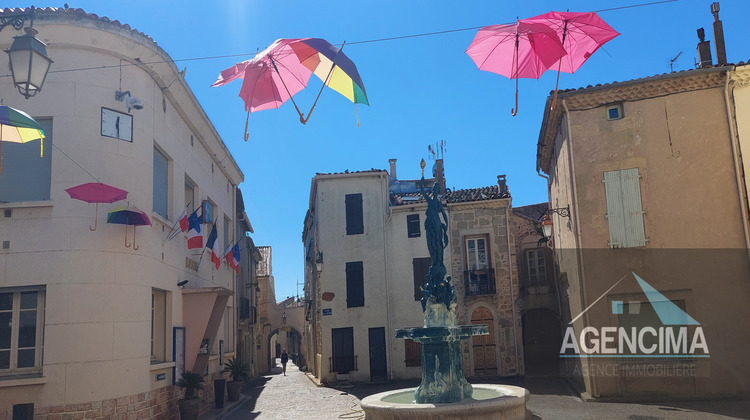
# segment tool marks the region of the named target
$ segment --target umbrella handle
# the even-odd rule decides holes
[[[249,116],[250,112],[248,108],[248,111],[246,119],[245,129],[244,136],[244,140],[247,142],[249,138],[248,130]]]
[[[96,203],[95,218],[95,223],[93,227],[90,224],[89,229],[92,231],[96,231],[98,224],[98,203]]]
[[[133,243],[133,250],[138,250],[140,247],[136,245],[135,234],[136,230],[134,225]]]
[[[127,238],[127,225],[125,225],[126,232],[125,233],[125,244],[126,248],[128,248],[132,245],[128,243]]]
[[[518,90],[519,68],[518,58],[519,42],[519,36],[516,32],[515,48],[515,52],[516,72],[515,77],[516,75],[516,81],[515,104],[515,108],[512,108],[511,111],[512,116],[516,116],[518,111]],[[518,23],[518,18],[517,21]]]
[[[552,102],[550,110],[554,110],[556,106],[557,97],[559,80],[560,71],[562,59],[560,59],[558,66],[557,76],[556,80],[556,84],[553,97],[553,102]],[[563,41],[565,37],[565,33],[563,36]],[[566,24],[567,26],[567,22],[566,20]]]

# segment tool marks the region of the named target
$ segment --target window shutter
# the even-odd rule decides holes
[[[346,212],[346,225],[347,235],[361,234],[364,232],[363,217],[362,194],[358,193],[359,194],[347,194],[345,198]]]
[[[429,269],[431,265],[431,260],[430,256],[425,258],[413,258],[413,269],[414,291],[414,300],[421,300],[421,288],[424,284],[426,282],[426,278],[429,272]]]
[[[168,160],[158,149],[154,148],[153,169],[153,210],[166,219],[168,218],[167,212],[168,204]]]
[[[360,261],[356,262],[346,262],[346,275],[347,297],[347,307],[360,307],[364,306],[364,295],[363,272],[363,263]]]
[[[609,244],[612,248],[645,246],[645,236],[642,205],[640,190],[640,176],[637,168],[623,170],[604,172],[604,180],[607,205],[607,216],[610,233],[610,240]]]
[[[405,363],[406,367],[410,367],[421,366],[421,343],[420,343],[408,338],[404,340],[405,350]]]
[[[420,219],[419,214],[414,214],[412,215],[407,215],[407,232],[409,238],[416,237],[421,237],[420,223]]]

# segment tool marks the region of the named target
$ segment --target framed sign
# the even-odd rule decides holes
[[[173,358],[175,365],[173,368],[173,373],[172,384],[176,383],[181,375],[186,369],[185,352],[185,327],[173,327]]]

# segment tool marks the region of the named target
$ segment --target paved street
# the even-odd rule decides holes
[[[287,370],[287,376],[282,375],[279,361],[271,374],[250,382],[244,391],[247,398],[221,418],[231,420],[246,420],[301,419],[308,420],[363,419],[364,415],[359,408],[360,399],[372,394],[391,389],[418,386],[417,382],[393,384],[368,384],[352,386],[345,384],[338,388],[318,387],[290,361]],[[750,419],[750,401],[684,402],[653,404],[642,404],[582,402],[563,381],[555,378],[528,378],[524,380],[508,380],[507,384],[523,386],[533,393],[527,406],[534,420],[543,419],[565,420],[570,419],[614,420],[709,419]]]

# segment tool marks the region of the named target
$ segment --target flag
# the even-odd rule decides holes
[[[234,269],[237,274],[239,270],[239,260],[240,256],[239,249],[239,244],[235,244],[233,248],[230,244],[227,248],[224,253],[226,262]]]
[[[214,262],[217,270],[219,269],[221,261],[219,250],[217,237],[218,237],[216,230],[216,225],[214,224],[210,233],[208,237],[206,247],[211,249],[211,261]]]
[[[188,218],[189,227],[188,232],[188,249],[192,249],[203,248],[203,237],[201,231],[201,224],[196,209]]]
[[[178,220],[181,232],[185,232],[189,229],[189,225],[188,216],[186,212],[187,209],[184,209]]]
[[[234,269],[237,274],[239,270],[240,258],[239,244],[237,242],[232,249],[232,263],[230,263],[230,266]]]

